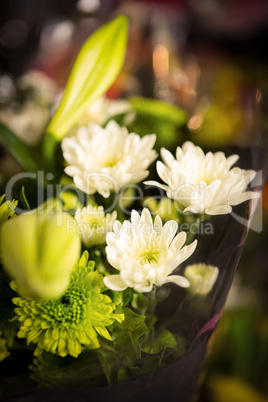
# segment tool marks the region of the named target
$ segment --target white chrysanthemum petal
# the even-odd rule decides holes
[[[66,167],[65,172],[73,178],[76,186],[84,192],[89,194],[100,193],[103,197],[108,198],[113,191],[118,192],[121,188],[130,183],[135,184],[145,179],[148,174],[148,167],[157,156],[156,151],[152,149],[156,139],[154,134],[144,136],[141,140],[140,136],[134,133],[128,134],[126,127],[121,127],[114,121],[110,121],[104,129],[93,122],[86,127],[78,129],[76,137],[62,139],[62,149],[64,158],[69,166]]]
[[[170,169],[172,165],[175,160],[174,156],[171,153],[171,152],[164,148],[161,148],[161,152],[160,150],[161,156],[165,164],[166,164]]]
[[[129,179],[125,179],[124,182],[126,184],[131,183],[135,183],[143,181],[149,174],[149,171],[147,170],[139,172],[137,172],[133,173]]]
[[[205,211],[206,214],[211,215],[222,215],[230,213],[232,211],[232,207],[229,205],[219,205],[215,206],[214,208],[214,206],[206,208]]]
[[[116,247],[111,246],[107,246],[106,249],[107,255],[107,259],[110,265],[111,265],[115,268],[119,270],[120,270],[121,266],[120,255],[117,250]]]
[[[105,276],[103,279],[103,281],[106,287],[112,290],[117,291],[122,291],[126,289],[127,289],[128,286],[124,283],[120,275],[112,275],[110,276]]]
[[[248,200],[255,199],[260,197],[260,194],[256,192],[244,192],[244,193],[236,195],[235,194],[232,198],[231,196],[230,202],[233,206],[237,205]]]
[[[234,154],[232,155],[228,157],[227,156],[226,162],[227,160],[227,164],[229,168],[235,164],[238,160],[239,159],[239,155]]]
[[[168,245],[170,245],[170,244],[176,233],[178,229],[178,223],[174,220],[168,220],[164,225],[162,229],[162,233]]]
[[[108,233],[106,252],[108,261],[112,266],[120,271],[120,276],[123,283],[139,292],[148,292],[152,290],[153,286],[160,286],[168,281],[166,277],[182,262],[192,254],[196,246],[196,241],[188,246],[183,247],[187,235],[183,232],[174,237],[177,230],[178,225],[176,221],[168,221],[162,228],[162,221],[158,215],[153,223],[149,210],[145,207],[140,216],[137,211],[133,210],[131,214],[131,222],[125,220],[120,230],[116,223],[114,225],[115,233]],[[176,279],[174,283],[186,285],[184,280],[180,282]],[[114,283],[111,283],[111,289],[116,289]],[[109,287],[106,280],[106,286]]]
[[[176,236],[173,240],[171,244],[174,247],[178,250],[180,250],[185,243],[187,238],[187,236],[185,232],[181,232],[176,235]]]
[[[165,283],[166,283],[170,282],[175,284],[181,287],[186,288],[190,286],[190,282],[184,277],[177,275],[171,275],[167,277],[166,276]]]
[[[154,146],[156,139],[156,135],[154,134],[150,134],[152,135],[147,135],[141,138],[141,143],[144,148],[148,148],[150,149]]]
[[[165,182],[169,181],[168,180],[169,169],[161,162],[159,161],[158,160],[156,166],[157,172],[158,174],[161,179]]]
[[[195,214],[199,214],[203,213],[204,209],[205,209],[204,204],[198,204],[194,205],[191,205],[183,210],[185,211],[183,212],[190,212]]]
[[[177,147],[176,152],[176,157],[177,161],[180,161],[183,156],[183,152],[181,148],[179,147]]]
[[[71,176],[73,177],[80,174],[80,169],[78,167],[74,166],[67,166],[64,170],[66,174]]]
[[[120,231],[122,227],[122,226],[121,222],[117,220],[117,221],[114,222],[113,229],[116,234],[118,234]]]
[[[162,221],[159,215],[156,215],[154,223],[154,232],[155,230],[158,234],[161,231],[162,227]]]
[[[194,242],[187,246],[185,246],[182,248],[180,253],[177,252],[174,256],[172,261],[170,265],[166,267],[165,271],[165,275],[167,276],[171,274],[176,267],[177,269],[177,267],[191,256],[195,250],[197,245],[197,240],[194,241]]]
[[[164,185],[155,181],[151,180],[152,181],[145,181],[144,184],[147,185],[156,186],[163,189],[164,190],[166,191],[170,188],[166,185]]]
[[[205,155],[201,148],[196,146],[188,140],[182,146],[177,148],[176,153],[176,159],[166,150],[161,150],[162,157],[165,164],[158,162],[157,167],[158,174],[165,184],[152,181],[145,182],[145,184],[154,185],[165,190],[168,197],[179,202],[185,207],[184,211],[199,214],[205,213],[214,215],[230,213],[232,209],[231,206],[236,205],[247,200],[258,197],[257,193],[246,192],[247,185],[252,181],[256,174],[256,172],[252,170],[245,171],[237,167],[231,169],[231,166],[239,159],[238,155],[232,155],[226,158],[224,152],[218,152],[214,154],[210,152]]]
[[[188,245],[183,247],[182,252],[182,258],[181,262],[183,262],[191,256],[195,250],[197,245],[197,240],[195,240],[190,244]]]
[[[148,226],[153,227],[152,222],[152,218],[148,208],[144,208],[141,214],[141,220],[145,222]]]
[[[243,171],[243,175],[245,182],[246,186],[247,185],[254,179],[256,175],[256,171],[252,170],[246,170],[248,171]]]
[[[138,293],[147,293],[152,291],[153,286],[152,284],[145,286],[146,285],[142,285],[138,284],[140,285],[135,285],[134,288]]]
[[[135,224],[137,224],[140,220],[141,218],[139,214],[136,210],[133,209],[131,212],[131,222]],[[126,220],[124,223],[125,225]]]

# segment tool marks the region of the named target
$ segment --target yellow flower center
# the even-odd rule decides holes
[[[197,179],[199,180],[196,180],[196,183],[199,183],[201,181],[205,182],[208,186],[213,180],[214,179],[207,176],[202,176]]]
[[[138,261],[142,264],[146,264],[147,263],[151,264],[158,263],[158,261],[160,257],[160,252],[157,250],[146,250],[141,253],[140,253],[138,257]]]
[[[105,162],[103,167],[111,167],[115,166],[118,162],[118,160],[114,160],[116,159],[112,160],[109,160]]]

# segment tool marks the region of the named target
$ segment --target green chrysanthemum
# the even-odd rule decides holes
[[[18,203],[19,202],[14,200],[11,202],[12,201],[7,201],[3,202],[4,198],[5,198],[5,194],[0,197],[0,225],[1,225],[7,220],[11,217],[15,215],[14,209],[15,209]]]
[[[44,302],[37,301],[19,297],[13,298],[13,303],[19,306],[14,309],[17,318],[20,323],[20,329],[17,335],[20,338],[26,338],[28,344],[33,343],[37,344],[34,355],[38,356],[44,351],[53,353],[62,356],[70,355],[76,358],[81,352],[81,346],[85,345],[92,349],[98,348],[100,345],[97,338],[98,334],[112,341],[112,339],[106,327],[110,325],[115,321],[122,322],[124,315],[114,313],[115,306],[109,297],[101,293],[104,288],[102,275],[94,270],[94,261],[88,261],[89,256],[85,251],[72,275],[69,287],[63,296],[59,298]]]

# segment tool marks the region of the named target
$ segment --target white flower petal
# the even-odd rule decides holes
[[[152,227],[152,218],[150,212],[148,208],[144,208],[141,215],[141,220],[143,220],[148,225]]]
[[[134,288],[138,293],[147,293],[152,291],[153,286],[152,284],[145,286],[147,285],[143,285],[139,284],[137,285],[135,285]]]
[[[174,220],[168,220],[164,225],[162,229],[162,233],[164,237],[166,242],[169,244],[170,244],[176,233],[178,229],[178,223]]]
[[[110,265],[119,270],[120,270],[121,266],[120,254],[115,247],[107,246],[106,249],[107,259]]]
[[[229,205],[219,205],[215,206],[209,207],[205,209],[205,213],[209,215],[221,215],[230,213],[232,211],[232,207]]]
[[[172,247],[174,247],[178,250],[180,250],[183,245],[185,244],[187,237],[186,233],[185,232],[182,232],[178,233],[171,243]]]
[[[175,160],[174,156],[166,149],[165,148],[161,148],[161,152],[160,150],[161,156],[165,164],[170,168],[171,168],[173,163]]]
[[[197,240],[194,240],[192,243],[187,246],[183,247],[182,252],[182,258],[181,263],[183,262],[191,256],[195,250],[197,246]]]
[[[181,287],[186,288],[190,286],[190,283],[185,277],[177,275],[171,275],[167,277],[166,276],[165,283],[173,283]]]
[[[226,160],[229,168],[235,164],[238,160],[239,159],[239,155],[234,154],[228,157],[227,158]]]
[[[126,289],[127,289],[128,286],[124,283],[120,275],[112,275],[110,276],[105,276],[103,279],[103,281],[106,287],[112,290],[117,291],[122,291]]]
[[[161,162],[159,161],[158,160],[156,166],[157,172],[158,174],[161,179],[165,182],[169,181],[168,180],[169,169]]]
[[[230,200],[230,204],[234,206],[244,202],[248,200],[255,199],[260,197],[260,194],[256,192],[246,192],[236,195],[234,195]]]
[[[144,183],[145,185],[156,186],[165,190],[166,191],[167,191],[169,187],[166,185],[164,185],[158,182],[152,180],[150,181],[145,181]]]

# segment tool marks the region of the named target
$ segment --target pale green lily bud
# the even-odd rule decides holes
[[[37,299],[49,299],[56,298],[62,295],[68,286],[72,269],[75,265],[79,257],[81,245],[80,237],[76,229],[76,221],[67,213],[51,211],[46,213],[36,210],[31,213],[26,213],[4,223],[1,228],[1,254],[3,266],[10,278],[14,279],[18,293],[23,297]]]
[[[198,295],[203,296],[207,295],[212,289],[217,279],[219,272],[219,268],[214,266],[201,263],[195,264],[187,266],[184,272],[185,279],[186,277],[190,283],[189,291],[194,294]]]

